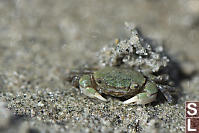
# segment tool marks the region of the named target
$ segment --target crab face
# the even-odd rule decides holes
[[[84,94],[92,98],[97,98],[101,100],[106,101],[107,100],[100,95],[100,94],[104,94],[109,95],[116,97],[120,97],[131,98],[125,101],[124,100],[124,104],[134,103],[139,104],[146,104],[151,102],[155,100],[158,91],[157,87],[155,83],[146,79],[143,75],[143,74],[136,71],[124,69],[120,69],[111,67],[108,67],[97,71],[92,74],[88,75],[84,75],[80,78],[79,83],[80,88],[83,94]]]

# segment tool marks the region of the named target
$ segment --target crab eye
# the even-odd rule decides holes
[[[135,89],[139,88],[139,85],[137,84],[132,84],[131,87]]]
[[[97,83],[101,84],[102,82],[102,80],[101,79],[97,79]]]
[[[140,86],[137,84],[135,84],[134,87],[137,88]]]

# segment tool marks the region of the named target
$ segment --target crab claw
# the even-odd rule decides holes
[[[103,101],[108,101],[98,93],[95,89],[90,87],[85,87],[87,88],[80,87],[81,92],[85,95],[91,98],[95,98],[99,99]]]
[[[143,92],[138,94],[131,98],[123,102],[123,104],[128,104],[132,103],[137,104],[147,104],[152,102],[156,100],[156,98],[158,90],[156,84],[152,82],[148,81],[145,86]]]
[[[138,96],[135,96],[123,102],[123,104],[126,104],[135,103],[139,100]]]
[[[141,93],[123,102],[123,104],[128,104],[132,103],[137,104],[147,104],[153,102],[156,98],[157,94],[156,94],[149,96],[145,93]]]
[[[94,98],[95,97],[103,101],[107,101],[108,100],[103,97],[102,97],[98,92],[94,94]]]

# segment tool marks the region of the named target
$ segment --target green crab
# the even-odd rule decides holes
[[[105,67],[105,68],[93,72],[87,71],[89,72],[83,72],[81,76],[74,76],[72,81],[75,86],[79,87],[82,93],[87,96],[91,98],[95,98],[99,99],[103,101],[107,101],[101,94],[109,95],[114,97],[118,97],[128,99],[122,103],[127,104],[133,103],[136,104],[147,104],[152,102],[156,100],[157,94],[159,89],[163,92],[168,101],[171,101],[171,97],[169,93],[165,93],[166,87],[156,84],[158,83],[154,82],[164,78],[156,77],[153,75],[147,75],[147,76],[140,72],[133,70],[126,69],[122,68],[109,67]]]

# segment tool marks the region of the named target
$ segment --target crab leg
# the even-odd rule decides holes
[[[158,85],[159,90],[160,90],[169,103],[172,103],[174,100],[170,93],[169,92],[169,91],[173,91],[174,89],[172,87],[168,86]]]
[[[132,103],[137,104],[147,104],[156,100],[156,98],[158,90],[155,83],[148,81],[145,86],[143,92],[142,92],[127,100],[122,103],[124,104],[128,104]]]

